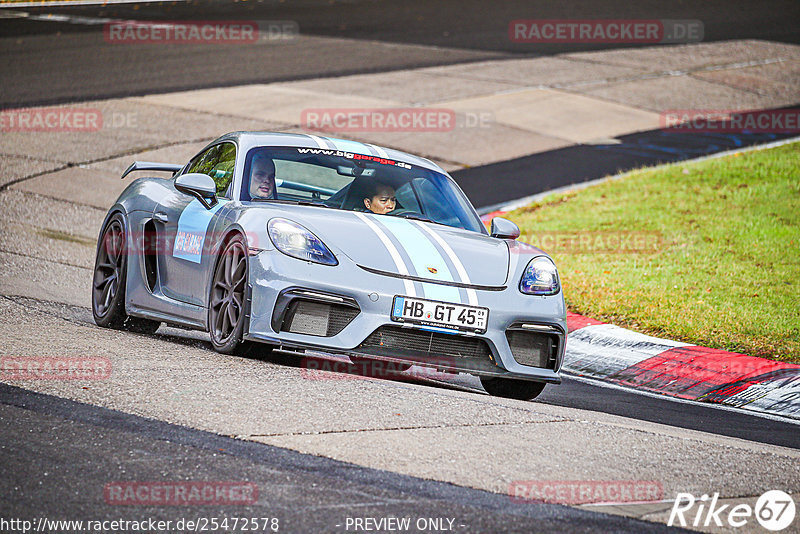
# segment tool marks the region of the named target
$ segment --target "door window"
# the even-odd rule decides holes
[[[196,157],[190,164],[187,173],[201,173],[210,176],[216,184],[217,195],[226,198],[230,198],[230,189],[233,177],[236,154],[236,146],[232,143],[221,143],[210,148]]]

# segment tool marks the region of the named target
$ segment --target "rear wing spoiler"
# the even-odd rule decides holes
[[[139,161],[134,161],[126,170],[121,177],[123,179],[130,173],[136,171],[148,170],[155,171],[161,171],[172,172],[173,174],[183,168],[183,166],[179,164],[160,163]]]

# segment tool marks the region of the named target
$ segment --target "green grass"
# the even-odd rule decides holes
[[[522,240],[542,247],[552,254],[560,273],[569,310],[653,335],[788,362],[800,362],[800,142],[780,147],[696,163],[676,164],[662,168],[645,170],[577,192],[553,196],[508,214],[522,229]],[[630,232],[661,241],[658,246],[643,250],[596,251],[599,243],[609,243],[609,238]],[[553,235],[561,236],[591,237],[585,246],[553,246]]]

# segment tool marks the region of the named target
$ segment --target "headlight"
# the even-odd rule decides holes
[[[287,255],[299,259],[329,265],[338,265],[338,261],[333,254],[317,236],[301,225],[283,218],[272,218],[267,225],[269,235],[273,243],[278,250]]]
[[[538,295],[556,295],[560,290],[560,283],[556,267],[552,261],[546,257],[541,256],[531,260],[528,264],[523,274],[519,287],[520,291],[527,294]]]

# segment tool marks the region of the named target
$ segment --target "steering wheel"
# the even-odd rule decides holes
[[[398,216],[409,215],[417,216],[423,218],[430,219],[418,211],[412,209],[404,208],[399,208],[387,213],[390,215]]]

